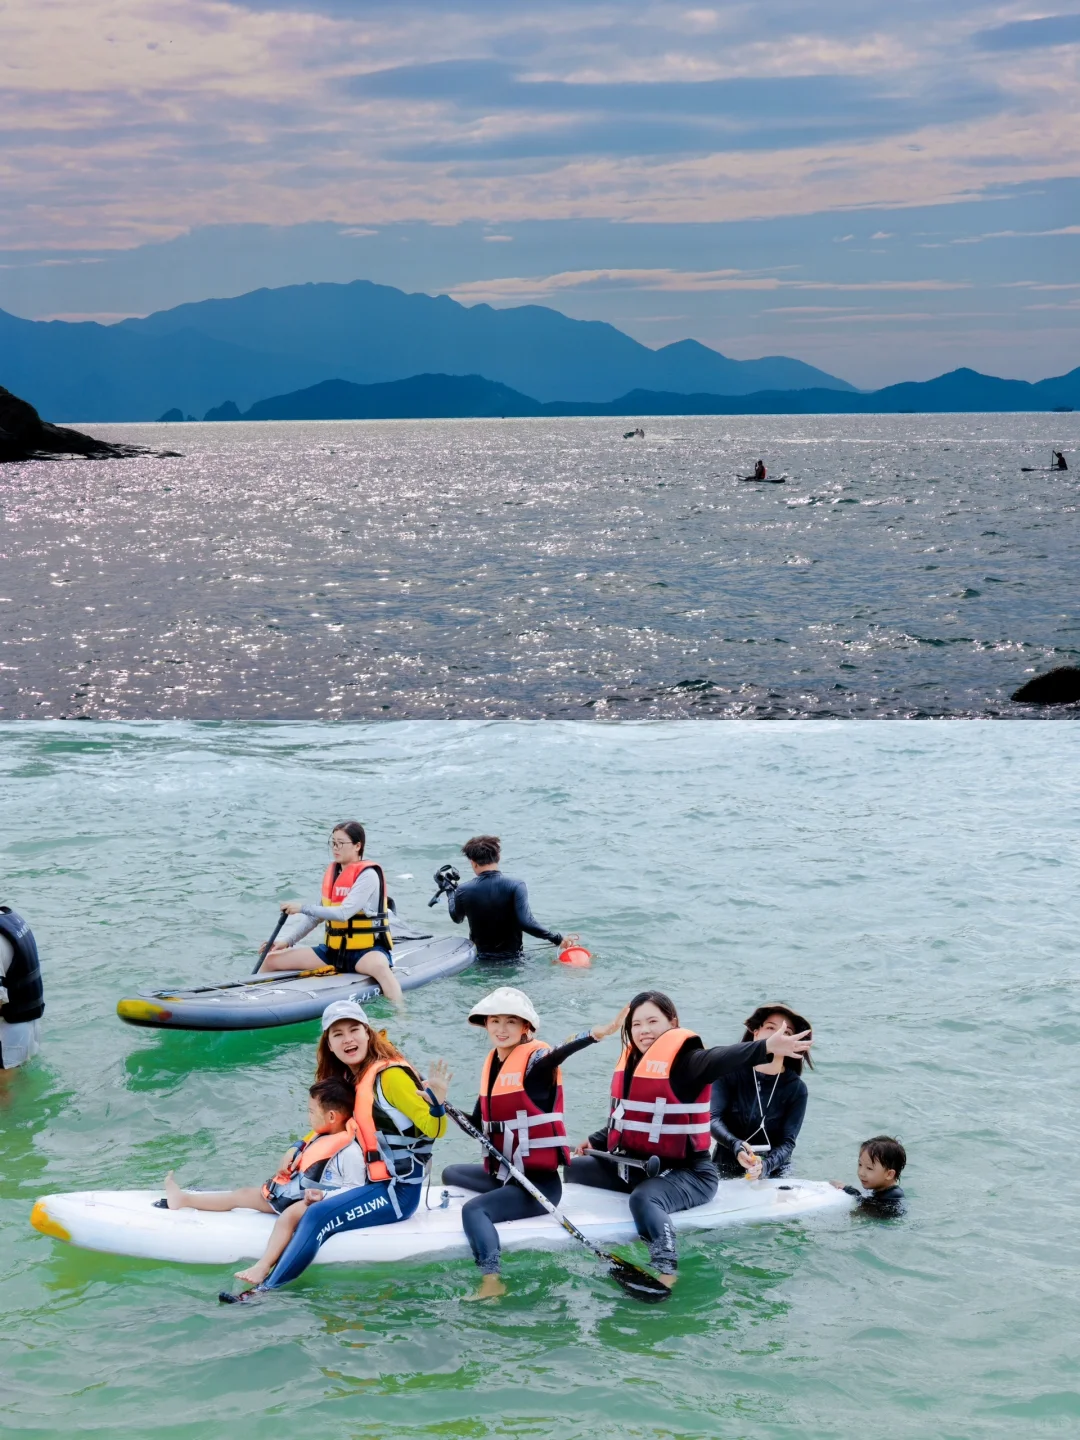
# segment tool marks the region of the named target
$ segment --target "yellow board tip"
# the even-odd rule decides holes
[[[124,1021],[135,1024],[159,1024],[171,1018],[171,1011],[149,1000],[131,998],[120,1000],[117,1005],[117,1014]]]
[[[67,1229],[51,1216],[42,1200],[38,1200],[34,1203],[30,1219],[31,1226],[42,1233],[67,1242],[71,1242],[71,1236]]]

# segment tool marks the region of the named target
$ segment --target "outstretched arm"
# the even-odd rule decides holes
[[[523,931],[533,937],[545,940],[554,945],[561,944],[562,934],[551,931],[540,925],[531,911],[527,888],[524,881],[517,881],[514,890],[515,913],[517,921]]]

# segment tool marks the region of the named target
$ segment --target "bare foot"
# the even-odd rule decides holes
[[[481,1282],[477,1291],[473,1294],[462,1298],[470,1302],[486,1300],[496,1300],[507,1293],[507,1289],[498,1273],[490,1273],[482,1276]]]
[[[247,1269],[235,1273],[235,1278],[255,1286],[261,1284],[268,1276],[270,1272],[268,1268],[262,1267],[256,1264]]]
[[[677,1281],[677,1274],[672,1273],[670,1274],[660,1274],[656,1277],[660,1283],[670,1290],[674,1287]]]
[[[184,1208],[184,1193],[175,1178],[174,1172],[169,1172],[164,1181],[164,1186],[169,1209]]]

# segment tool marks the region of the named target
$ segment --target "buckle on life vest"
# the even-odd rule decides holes
[[[365,1162],[370,1166],[382,1159],[381,1153],[377,1148],[372,1150],[366,1150],[364,1153]]]

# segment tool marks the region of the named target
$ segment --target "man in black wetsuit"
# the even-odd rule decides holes
[[[499,869],[501,846],[499,837],[484,835],[471,838],[461,849],[470,862],[476,879],[448,892],[448,911],[455,924],[468,919],[471,939],[476,947],[479,960],[512,961],[522,956],[523,932],[557,946],[562,942],[562,935],[542,927],[531,912],[525,883],[502,874]]]

